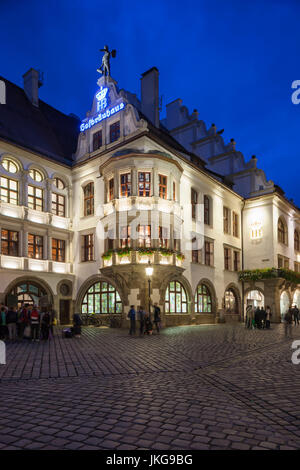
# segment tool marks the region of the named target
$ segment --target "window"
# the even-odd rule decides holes
[[[281,218],[279,218],[278,221],[278,242],[282,243],[286,245],[287,245],[287,227],[285,221]]]
[[[22,303],[26,303],[32,306],[38,303],[39,298],[47,295],[46,291],[41,287],[37,284],[30,282],[25,282],[23,281],[12,289],[9,294],[11,296],[16,296],[18,300],[18,308],[21,308]]]
[[[81,312],[84,313],[95,314],[122,313],[122,302],[119,294],[115,287],[110,284],[106,282],[101,281],[94,284],[89,288],[84,297],[81,308]]]
[[[233,212],[233,236],[238,237],[239,237],[239,217],[237,213]]]
[[[214,262],[214,246],[213,242],[205,241],[204,246],[205,244],[205,265],[212,266],[213,266]]]
[[[10,179],[9,178],[1,177],[0,182],[0,193],[1,201],[12,204],[18,205],[18,182]]]
[[[110,141],[111,143],[119,139],[120,135],[120,121],[117,121],[117,122],[111,125],[110,126]]]
[[[88,261],[93,261],[94,259],[94,238],[93,234],[83,235],[82,255],[82,260],[83,262]]]
[[[238,251],[233,251],[233,267],[234,271],[239,271],[240,269],[240,252]]]
[[[278,267],[279,269],[283,267],[283,257],[282,257],[278,255]]]
[[[191,191],[191,196],[192,214],[192,218],[195,219],[196,219],[196,210],[197,206],[198,196],[197,192],[192,188]]]
[[[2,166],[7,172],[12,173],[17,173],[19,169],[16,163],[15,164],[12,160],[4,158],[2,162]]]
[[[238,314],[238,305],[236,296],[232,289],[228,289],[225,293],[224,304],[225,302],[225,309],[226,313]]]
[[[139,196],[145,197],[149,197],[150,196],[151,186],[151,176],[150,172],[139,172],[138,177],[139,192]]]
[[[162,175],[159,175],[159,196],[160,198],[167,199],[167,177]]]
[[[84,216],[94,215],[94,183],[91,182],[86,185],[83,189],[84,195]]]
[[[114,239],[115,239],[114,235],[114,231],[113,229],[109,229],[108,231],[107,229],[107,244],[106,242],[107,248],[108,250],[112,250],[114,247]]]
[[[208,225],[210,225],[210,198],[208,196],[204,195],[204,223]]]
[[[120,237],[120,244],[121,248],[130,247],[131,245],[131,227],[129,226],[123,226],[122,228],[121,226]]]
[[[231,249],[225,247],[224,250],[224,269],[227,270],[231,270]]]
[[[284,269],[289,269],[289,259],[285,258],[284,261]]]
[[[169,235],[168,228],[159,226],[159,247],[162,248],[168,248],[169,246]]]
[[[28,185],[28,207],[35,210],[39,211],[43,211],[43,189],[34,186]]]
[[[210,292],[207,286],[203,284],[199,284],[197,288],[195,296],[195,313],[211,313],[212,311],[212,301]]]
[[[101,147],[102,145],[102,130],[99,131],[93,134],[93,151],[95,151]]]
[[[299,252],[300,250],[300,239],[298,230],[295,230],[294,233],[294,250]]]
[[[108,192],[108,200],[110,201],[114,199],[114,178],[112,178],[109,180],[108,187],[109,187]]]
[[[53,238],[52,241],[52,260],[59,262],[65,262],[65,242],[66,241]]]
[[[120,177],[121,197],[127,197],[131,196],[131,173],[127,173],[125,174],[121,174]]]
[[[138,243],[139,247],[150,247],[151,245],[151,225],[139,225],[138,230]]]
[[[192,262],[195,263],[201,263],[202,261],[202,250],[200,249],[198,249],[198,241],[196,237],[195,236],[192,240]]]
[[[18,256],[19,252],[19,233],[16,231],[12,231],[3,229],[2,231],[1,229],[1,252],[3,255]]]
[[[54,178],[54,184],[57,188],[61,190],[65,189],[65,183],[59,178]]]
[[[173,201],[176,201],[176,184],[177,183],[173,182]]]
[[[39,259],[43,259],[43,237],[38,235],[30,234],[28,234],[28,257],[30,258]]]
[[[56,193],[52,193],[52,213],[58,216],[65,217],[65,196]]]
[[[29,169],[29,175],[32,179],[33,180],[37,182],[40,182],[44,180],[43,176],[41,172],[35,169],[31,169],[30,171]]]
[[[296,262],[294,262],[294,271],[300,273],[300,263]]]
[[[186,292],[184,288],[181,283],[177,281],[172,281],[174,282],[170,282],[165,294],[165,313],[187,313],[187,297]]]
[[[223,207],[223,229],[224,233],[229,234],[230,234],[230,211],[227,207]]]
[[[180,231],[178,230],[173,230],[173,247],[175,251],[180,251]]]

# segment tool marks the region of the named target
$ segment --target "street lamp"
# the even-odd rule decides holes
[[[148,289],[149,307],[149,318],[151,318],[150,304],[150,300],[151,284],[151,277],[153,273],[153,268],[150,264],[150,260],[148,261],[148,265],[145,269],[146,273],[146,275],[148,278]]]

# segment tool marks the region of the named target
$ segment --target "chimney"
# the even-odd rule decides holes
[[[39,103],[38,93],[38,89],[42,84],[42,83],[39,79],[39,71],[36,70],[32,68],[30,68],[23,76],[24,86],[24,90],[27,96],[27,97],[33,105],[38,107]]]
[[[151,121],[154,126],[159,127],[159,73],[157,67],[152,67],[151,69],[142,74],[141,83],[141,110],[144,115]]]

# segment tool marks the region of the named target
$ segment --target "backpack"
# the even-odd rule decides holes
[[[28,320],[28,315],[27,310],[28,309],[24,308],[21,313],[20,317],[20,321],[23,322],[27,322]]]
[[[35,309],[34,308],[31,312],[31,316],[30,314],[31,321],[34,321],[35,322],[39,320],[39,314],[37,310]]]

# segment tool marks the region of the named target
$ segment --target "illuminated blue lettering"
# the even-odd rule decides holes
[[[91,118],[87,121],[82,122],[80,126],[80,131],[83,132],[87,129],[91,128],[92,127],[99,122],[122,110],[126,105],[126,103],[121,102],[120,104],[115,106],[108,109],[103,113],[100,113],[93,118]],[[97,94],[96,96],[99,101],[100,98],[97,97]],[[98,107],[99,102],[98,100],[97,106]],[[99,91],[98,96],[100,93]]]

